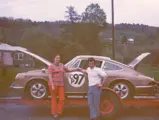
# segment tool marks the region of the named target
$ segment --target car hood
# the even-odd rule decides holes
[[[133,68],[134,68],[145,58],[149,55],[151,54],[147,52],[148,53],[143,53],[137,57],[130,63],[127,65],[129,66]]]

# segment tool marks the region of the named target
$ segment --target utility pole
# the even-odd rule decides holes
[[[114,20],[114,0],[111,0],[112,12],[112,57],[115,61],[115,53],[116,49],[115,48],[115,33]]]

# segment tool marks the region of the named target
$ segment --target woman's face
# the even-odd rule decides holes
[[[60,64],[60,55],[56,55],[54,59],[54,62],[58,64],[59,62]]]

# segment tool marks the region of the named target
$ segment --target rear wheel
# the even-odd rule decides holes
[[[130,83],[124,82],[118,82],[113,84],[112,83],[111,88],[114,89],[112,90],[116,92],[115,93],[119,95],[121,99],[124,99],[122,100],[127,99],[132,99],[133,97],[133,89],[132,85],[128,84]]]
[[[100,111],[101,116],[103,119],[106,118],[114,116],[119,110],[121,107],[120,99],[115,93],[105,90],[107,91],[103,91],[101,96]]]

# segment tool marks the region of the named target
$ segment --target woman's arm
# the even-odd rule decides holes
[[[52,74],[49,73],[48,78],[49,76],[49,82],[53,90],[55,89],[52,78]]]
[[[80,71],[80,68],[69,68],[65,66],[64,67],[64,71],[69,72]]]
[[[55,88],[53,83],[52,74],[52,67],[51,64],[48,68],[48,73],[49,83],[51,86],[53,91]]]
[[[77,71],[82,72],[82,73],[87,75],[87,73],[85,69],[79,68],[69,68],[65,66],[64,67],[64,71],[68,72],[72,72]]]
[[[87,75],[88,74],[86,70],[81,68],[79,68],[79,71],[82,72],[82,73]]]

